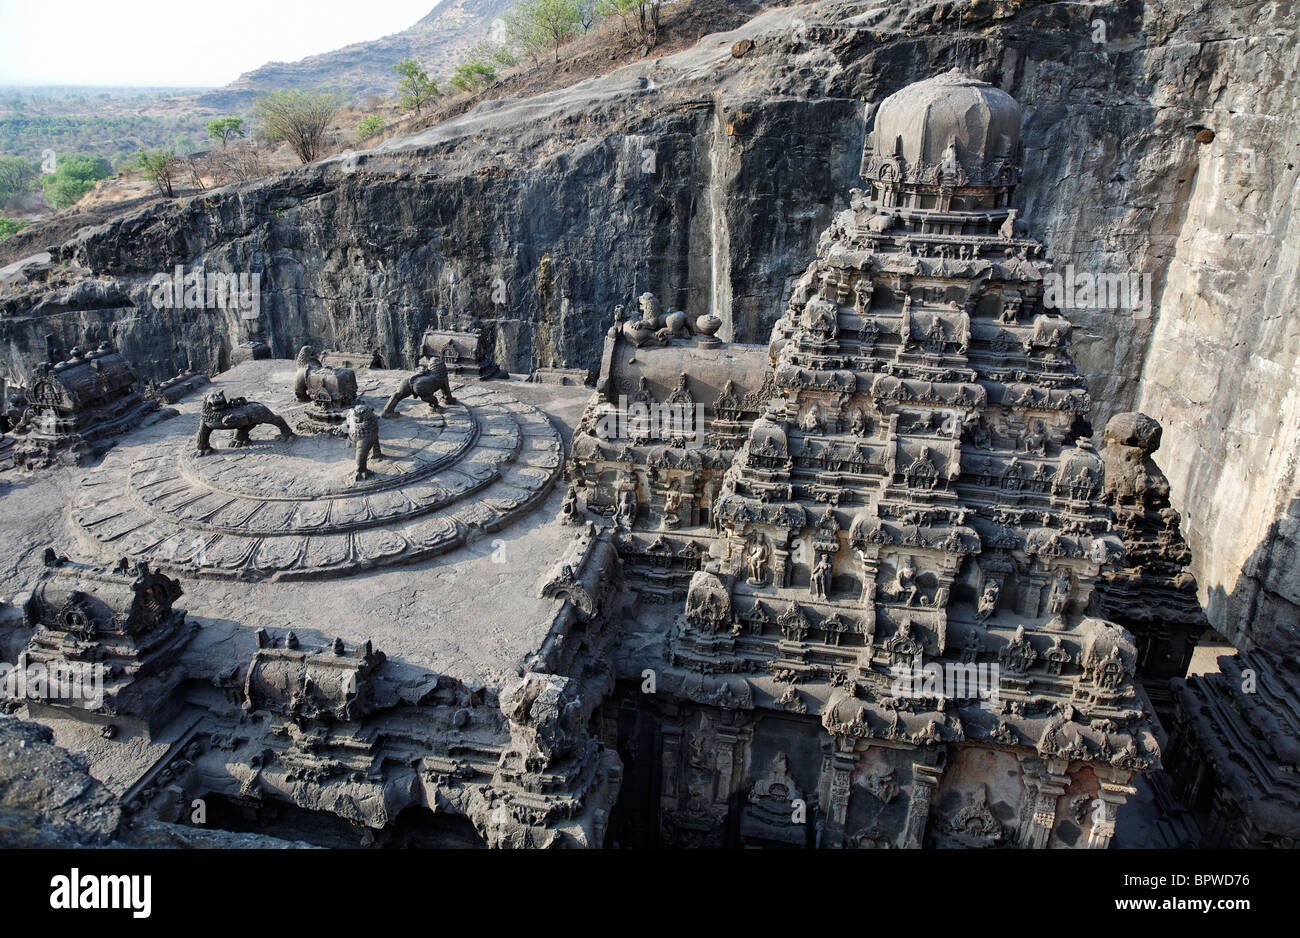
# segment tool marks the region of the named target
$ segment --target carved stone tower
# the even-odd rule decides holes
[[[880,103],[861,168],[867,183],[820,239],[817,257],[798,281],[767,350],[777,390],[726,474],[712,520],[726,543],[719,562],[697,574],[671,652],[674,664],[691,672],[759,674],[769,707],[817,716],[834,743],[823,770],[828,798],[822,843],[993,843],[1106,845],[1133,775],[1159,758],[1133,680],[1137,654],[1131,635],[1104,619],[1093,595],[1101,573],[1124,553],[1103,494],[1103,463],[1089,441],[1088,396],[1069,356],[1070,323],[1041,304],[1048,263],[1011,204],[1019,175],[1020,106],[1000,89],[953,72],[908,87]],[[911,781],[907,810],[895,818],[886,799],[864,792],[850,810],[850,778],[865,774]],[[1019,792],[996,790],[1002,773],[1025,779]]]

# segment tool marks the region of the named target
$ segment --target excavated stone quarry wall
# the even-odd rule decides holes
[[[916,1],[889,5],[841,1],[770,10],[734,33],[707,37],[693,49],[533,99],[493,102],[443,126],[250,185],[169,201],[88,232],[55,251],[51,265],[0,299],[0,361],[20,376],[45,357],[49,335],[60,352],[113,338],[146,378],[164,379],[184,367],[221,370],[246,334],[237,310],[157,310],[150,301],[149,278],[178,266],[262,274],[258,336],[287,358],[302,344],[378,350],[393,367],[413,363],[424,328],[472,319],[489,323],[498,362],[514,372],[555,363],[594,368],[614,306],[650,289],[669,307],[720,314],[725,338],[762,342],[821,233],[855,182],[869,107],[910,82],[956,66],[997,83],[1025,105],[1026,174],[1017,196],[1058,267],[1096,274],[1151,273],[1151,311],[1073,309],[1075,360],[1090,382],[1095,427],[1120,410],[1142,409],[1166,427],[1159,462],[1170,477],[1213,623],[1241,643],[1300,605],[1295,543],[1297,519],[1296,286],[1297,237],[1288,207],[1297,182],[1297,12],[1269,2],[974,3]]]

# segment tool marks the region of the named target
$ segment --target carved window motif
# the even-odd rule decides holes
[[[695,400],[689,388],[688,379],[686,374],[682,373],[679,377],[678,381],[674,389],[666,399],[666,403],[680,405],[695,405]]]
[[[884,643],[884,649],[889,656],[891,666],[909,664],[924,652],[923,644],[912,636],[910,621],[904,620],[898,632]]]
[[[721,418],[732,420],[739,418],[740,403],[735,393],[735,382],[729,379],[724,386],[721,394],[714,404],[715,411]]]
[[[1124,683],[1125,675],[1125,667],[1113,648],[1110,654],[1096,666],[1095,679],[1098,685],[1109,690],[1116,690]]]
[[[792,602],[786,612],[780,617],[779,622],[783,636],[790,641],[804,641],[810,628],[810,624],[801,606],[796,602]]]
[[[1061,646],[1060,639],[1056,638],[1051,649],[1045,653],[1045,668],[1049,674],[1060,675],[1065,665],[1072,662],[1072,656]]]
[[[1002,650],[999,656],[1004,667],[1010,672],[1016,674],[1024,674],[1038,658],[1036,651],[1024,635],[1024,630],[1021,626],[1017,631],[1016,637]]]
[[[58,621],[65,630],[81,638],[89,638],[94,636],[97,630],[92,614],[79,595],[75,594],[58,612]]]

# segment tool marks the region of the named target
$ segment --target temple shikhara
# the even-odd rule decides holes
[[[113,664],[102,703],[52,695],[8,701],[9,712],[51,726],[58,745],[80,751],[134,823],[182,825],[195,798],[210,806],[213,826],[329,845],[867,848],[1105,848],[1131,837],[1148,845],[1294,843],[1295,786],[1283,773],[1223,752],[1225,736],[1266,717],[1283,751],[1297,726],[1275,679],[1283,652],[1268,646],[1241,663],[1260,673],[1264,695],[1237,694],[1237,671],[1183,681],[1207,628],[1167,479],[1153,461],[1162,429],[1147,415],[1125,412],[1094,428],[1086,386],[1071,357],[1071,321],[1044,293],[1052,265],[1017,199],[1024,154],[1021,105],[1003,90],[954,70],[902,88],[871,110],[860,178],[789,290],[767,345],[737,344],[726,312],[672,311],[646,290],[613,311],[597,368],[542,366],[527,380],[504,373],[472,320],[411,339],[418,357],[392,369],[378,352],[305,347],[242,357],[210,381],[182,374],[152,396],[176,409],[154,413],[123,356],[108,346],[43,369],[4,449],[85,465],[68,477],[40,579],[0,610],[0,649],[29,661]],[[1156,821],[1177,800],[1214,818],[1210,829]],[[1271,812],[1251,793],[1263,786],[1278,797]],[[1228,817],[1245,812],[1250,830],[1234,833]]]
[[[1124,557],[1124,545],[1105,498],[1103,458],[1091,446],[1087,395],[1069,357],[1070,324],[1042,302],[1047,263],[1013,204],[1020,170],[1020,106],[993,86],[951,72],[909,87],[881,102],[862,162],[865,183],[823,236],[766,348],[728,349],[731,369],[689,369],[688,339],[644,337],[631,322],[607,339],[602,408],[640,387],[705,404],[710,420],[702,449],[676,447],[685,440],[605,441],[580,433],[573,446],[588,509],[610,513],[629,570],[647,569],[645,597],[664,606],[642,605],[638,626],[663,632],[665,643],[640,661],[675,692],[671,705],[646,706],[635,694],[622,703],[623,738],[641,738],[649,721],[663,761],[650,760],[626,782],[660,791],[660,834],[669,843],[723,846],[735,821],[735,790],[749,789],[738,833],[744,843],[808,841],[824,846],[947,845],[1106,846],[1135,775],[1158,765],[1159,752],[1135,678],[1139,655],[1134,636],[1107,618],[1101,598],[1105,572]],[[818,800],[819,821],[806,829],[769,805],[772,788]],[[662,560],[688,555],[666,590]]]

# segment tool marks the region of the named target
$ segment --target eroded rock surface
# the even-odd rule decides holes
[[[122,814],[117,798],[89,773],[85,762],[54,744],[52,732],[48,727],[6,716],[0,718],[0,826],[6,846],[32,848],[103,846],[110,842],[118,832]]]
[[[1296,306],[1297,239],[1287,206],[1297,180],[1295,9],[1268,3],[978,4],[921,0],[884,6],[863,1],[810,4],[768,11],[735,32],[705,37],[696,48],[526,100],[497,101],[373,152],[337,158],[244,187],[156,205],[78,236],[4,299],[0,350],[6,363],[25,374],[39,361],[48,332],[67,350],[113,337],[146,378],[225,367],[245,335],[237,311],[156,311],[149,302],[147,280],[176,266],[263,273],[263,335],[282,357],[308,342],[380,350],[391,365],[413,366],[423,330],[469,316],[488,322],[498,364],[518,372],[553,363],[595,368],[606,311],[648,288],[674,307],[719,315],[725,337],[757,342],[766,335],[804,257],[854,181],[867,110],[897,88],[955,63],[1027,102],[1024,207],[1059,268],[1152,274],[1150,310],[1081,309],[1075,312],[1075,358],[1088,381],[1098,428],[1112,413],[1140,406],[1168,428],[1163,457],[1198,560],[1196,571],[1215,626],[1229,634],[1296,613],[1294,453],[1300,426],[1293,413],[1297,349],[1281,311]]]

